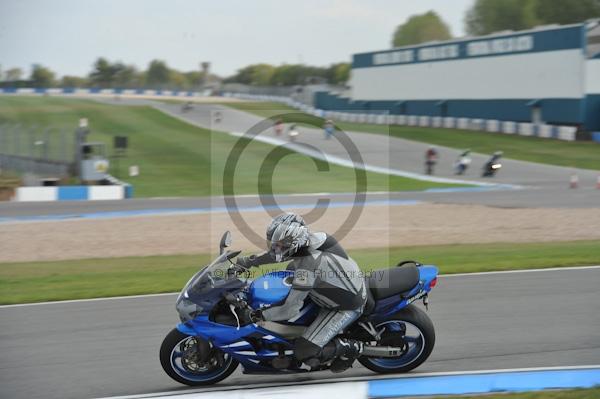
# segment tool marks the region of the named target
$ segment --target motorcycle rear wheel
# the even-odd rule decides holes
[[[239,363],[228,354],[217,354],[223,358],[219,365],[214,357],[210,359],[214,364],[199,364],[194,357],[193,345],[195,340],[200,338],[187,335],[182,333],[176,329],[172,329],[164,339],[160,349],[160,361],[164,370],[172,379],[183,384],[191,386],[201,386],[214,384],[226,378],[235,371]]]
[[[435,343],[435,334],[434,327],[432,322],[425,312],[413,304],[412,304],[393,315],[387,320],[380,323],[376,326],[377,331],[386,326],[386,329],[382,335],[382,340],[390,340],[384,345],[395,346],[402,346],[404,350],[401,356],[393,358],[373,358],[361,357],[357,360],[367,368],[378,373],[403,373],[414,369],[427,360],[433,350]],[[404,328],[405,335],[403,339],[393,338],[395,333],[398,337],[398,332],[391,331],[392,327],[398,329]]]

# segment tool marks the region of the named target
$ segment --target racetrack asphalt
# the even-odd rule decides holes
[[[174,295],[142,297],[18,306],[0,307],[0,398],[85,398],[179,390],[183,392],[190,389],[171,380],[162,370],[158,360],[158,349],[163,338],[178,320],[174,307]],[[586,365],[597,364],[600,357],[600,317],[596,309],[600,299],[600,268],[581,268],[509,273],[479,274],[441,277],[431,295],[429,315],[436,326],[437,342],[430,359],[413,373],[511,368]],[[214,388],[241,385],[292,381],[319,380],[375,375],[358,364],[351,370],[340,375],[323,372],[300,375],[274,376],[242,375],[239,370]]]

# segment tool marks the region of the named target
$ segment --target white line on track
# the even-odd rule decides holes
[[[249,138],[260,142],[276,146],[282,146],[296,152],[328,163],[350,168],[364,170],[368,172],[405,177],[423,181],[442,183],[465,184],[492,188],[502,186],[514,189],[522,187],[509,184],[501,185],[487,182],[466,180],[433,176],[396,169],[368,164],[363,162],[357,163],[352,159],[349,160],[343,157],[337,156],[330,153],[325,153],[306,146],[301,143],[295,143],[269,136],[253,135]],[[230,135],[236,137],[246,137],[247,135],[241,132],[229,132]]]
[[[600,265],[594,265],[590,266],[584,266],[562,267],[531,269],[515,270],[497,271],[479,272],[467,273],[445,274],[440,275],[440,277],[460,277],[469,276],[486,275],[503,274],[526,273],[531,273],[551,271],[581,270],[594,269],[600,268]]]
[[[185,395],[203,392],[206,393],[213,392],[234,391],[244,389],[254,389],[308,385],[331,384],[349,382],[356,382],[389,379],[412,378],[443,376],[470,375],[475,375],[497,373],[522,372],[548,371],[559,370],[576,370],[595,369],[600,367],[600,365],[586,365],[584,366],[568,366],[500,369],[466,371],[444,372],[414,373],[398,375],[376,375],[360,377],[347,377],[304,381],[298,382],[280,382],[253,384],[197,389],[170,391],[133,395],[104,397],[98,399],[138,399],[179,395]]]
[[[166,296],[179,294],[176,292],[170,292],[172,293],[149,294],[96,298],[56,301],[52,301],[32,303],[28,303],[4,305],[0,305],[0,309],[4,308],[19,307],[74,303],[104,301],[113,300],[146,298]],[[557,267],[551,268],[531,269],[498,271],[481,272],[448,274],[442,274],[438,277],[459,277],[485,275],[524,273],[546,272],[561,271],[565,271],[588,270],[600,268],[600,265],[594,265],[590,266]]]
[[[33,303],[27,303],[7,305],[1,305],[0,308],[20,307],[44,305],[63,304],[75,303],[86,302],[109,301],[110,300],[133,299],[167,296],[179,294],[176,292],[171,293],[149,294],[126,296],[105,297],[101,298],[75,299],[77,300],[52,301]]]

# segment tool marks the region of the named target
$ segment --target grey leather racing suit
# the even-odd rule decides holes
[[[309,245],[301,248],[294,255],[287,269],[295,271],[291,290],[284,303],[262,311],[263,318],[268,321],[286,321],[297,315],[308,297],[321,308],[317,317],[307,328],[300,339],[296,341],[296,356],[300,359],[318,356],[323,347],[361,315],[367,298],[364,276],[355,261],[350,258],[334,238],[324,233],[314,233],[310,235]],[[252,266],[273,262],[268,253],[255,257]]]

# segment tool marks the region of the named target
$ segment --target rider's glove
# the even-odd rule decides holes
[[[259,309],[255,310],[253,310],[249,312],[249,319],[254,323],[264,320],[262,313],[263,312]]]
[[[236,261],[236,265],[241,267],[245,269],[250,269],[253,265],[253,260],[254,262],[256,256],[252,255],[250,256],[239,256]]]
[[[236,275],[248,272],[248,269],[245,267],[237,263],[230,266],[229,271],[232,275]]]

